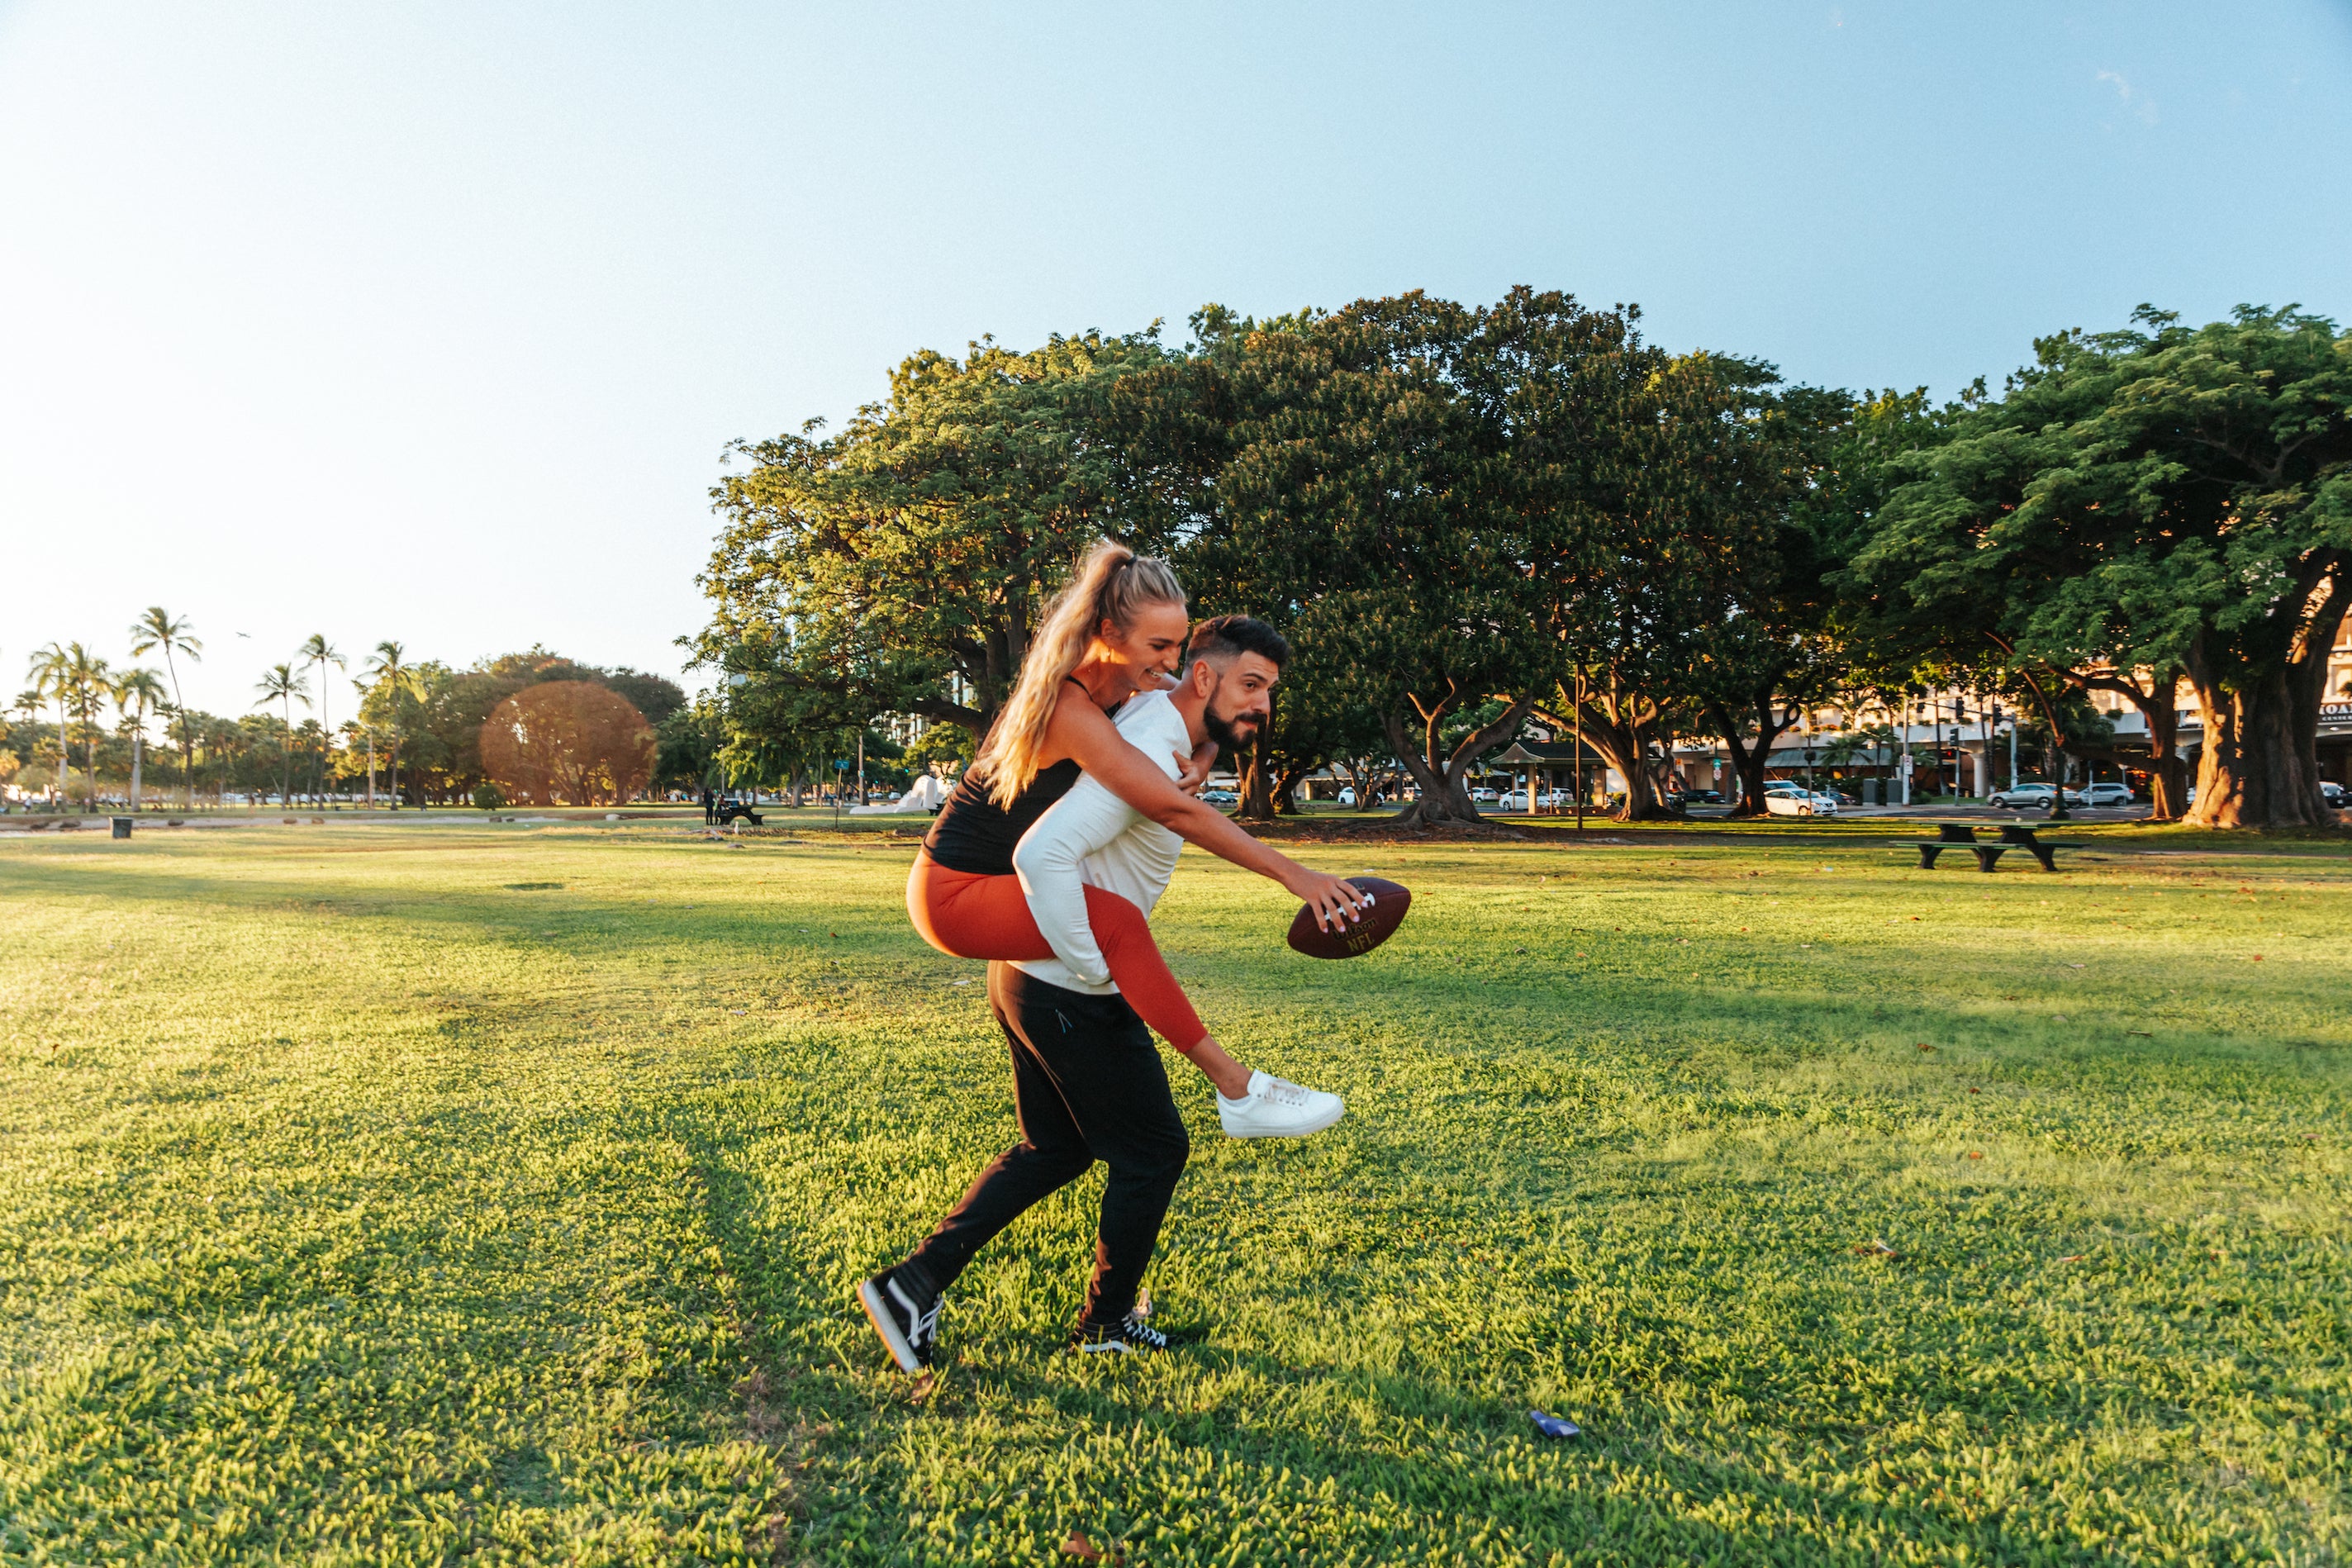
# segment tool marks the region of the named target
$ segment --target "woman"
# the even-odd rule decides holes
[[[1076,575],[1049,606],[1005,708],[934,823],[909,876],[907,905],[917,930],[935,947],[952,955],[984,960],[1036,961],[1053,957],[1015,876],[1012,856],[1022,837],[1086,772],[1137,810],[1205,849],[1280,883],[1328,921],[1348,918],[1361,899],[1347,881],[1308,869],[1251,837],[1183,788],[1203,777],[1213,752],[1205,745],[1177,782],[1119,734],[1108,714],[1139,692],[1163,689],[1182,651],[1189,625],[1182,589],[1166,563],[1106,542],[1089,553]],[[1244,1068],[1208,1031],[1168,969],[1140,910],[1126,900],[1091,886],[1085,890],[1089,923],[1113,981],[1139,1016],[1217,1086],[1223,1109],[1258,1096],[1328,1099]]]

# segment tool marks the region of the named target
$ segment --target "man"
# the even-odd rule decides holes
[[[1181,840],[1084,778],[1025,835],[1014,861],[1055,959],[989,965],[990,1005],[1010,1044],[1022,1140],[997,1158],[908,1259],[860,1283],[859,1302],[898,1364],[910,1373],[929,1366],[941,1295],[978,1250],[1022,1213],[1103,1160],[1109,1168],[1099,1219],[1095,1271],[1072,1345],[1082,1353],[1130,1354],[1164,1349],[1170,1341],[1136,1310],[1140,1283],[1190,1145],[1150,1032],[1109,982],[1086,922],[1078,877],[1152,910],[1173,871]],[[1270,626],[1245,616],[1205,621],[1192,637],[1177,688],[1134,698],[1118,717],[1120,731],[1150,756],[1175,759],[1211,737],[1228,749],[1247,744],[1270,714],[1270,693],[1289,651]],[[1234,1136],[1303,1134],[1332,1124],[1344,1110],[1339,1099],[1258,1073],[1219,1088],[1220,1120]]]
[[[1034,979],[1095,996],[1117,994],[1088,921],[1083,888],[1091,885],[1122,896],[1149,916],[1170,882],[1182,846],[1179,836],[1145,816],[1097,780],[1084,776],[1024,837],[1013,858],[1032,913],[1056,957],[1020,965]],[[1202,623],[1189,639],[1181,667],[1185,675],[1171,691],[1137,696],[1117,717],[1122,736],[1173,771],[1208,739],[1229,759],[1246,750],[1270,717],[1271,693],[1291,652],[1286,638],[1253,616],[1227,616]],[[1216,1087],[1221,1123],[1230,1137],[1303,1136],[1336,1123],[1344,1110],[1339,1098],[1244,1068],[1219,1047],[1189,1054]]]

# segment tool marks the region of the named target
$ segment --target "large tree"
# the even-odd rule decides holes
[[[1871,458],[1884,427],[1913,415],[1924,405],[1924,395],[1884,395],[1857,402],[1850,394],[1802,386],[1773,391],[1756,410],[1754,433],[1764,445],[1758,457],[1768,479],[1743,497],[1759,514],[1731,604],[1698,637],[1689,687],[1694,710],[1724,742],[1741,787],[1734,816],[1761,816],[1769,758],[1779,738],[1841,690],[1854,671],[1853,644],[1839,616],[1831,574],[1840,565],[1847,520],[1873,510],[1867,485],[1879,469]]]
[[[887,400],[864,408],[835,436],[813,420],[799,433],[731,448],[750,467],[723,479],[711,496],[726,525],[700,584],[713,604],[709,625],[688,643],[701,664],[769,678],[841,700],[863,721],[881,710],[919,714],[984,733],[1011,689],[1045,603],[1087,546],[1108,533],[1146,549],[1164,546],[1146,518],[1118,507],[1124,456],[1097,433],[1108,390],[1121,378],[1170,358],[1150,333],[1115,337],[1089,332],[1023,353],[982,341],[961,362],[929,351],[908,358],[892,375]]]
[[[517,800],[540,805],[562,802],[573,805],[625,803],[647,783],[656,756],[656,732],[634,705],[602,683],[562,679],[530,686],[502,700],[482,725],[478,745],[487,775]]]
[[[1380,714],[1388,743],[1420,787],[1406,821],[1475,820],[1466,780],[1477,759],[1515,734],[1556,658],[1549,641],[1528,634],[1535,611],[1507,430],[1480,393],[1498,381],[1522,317],[1576,313],[1565,296],[1517,296],[1507,319],[1416,293],[1258,324],[1213,310],[1195,320],[1206,338],[1188,400],[1200,423],[1167,414],[1156,426],[1185,437],[1213,469],[1209,511],[1187,553],[1187,575],[1212,602],[1275,620],[1299,644],[1321,710],[1339,716],[1353,706]],[[1505,703],[1491,721],[1457,734],[1454,718],[1501,693]],[[1181,477],[1181,463],[1139,464],[1144,472]],[[1160,491],[1181,503],[1189,492],[1172,479]]]
[[[1561,356],[1556,376],[1533,383],[1525,424],[1541,432],[1541,507],[1531,536],[1533,574],[1543,593],[1540,626],[1560,647],[1565,667],[1538,708],[1559,729],[1577,729],[1626,783],[1617,816],[1627,821],[1666,814],[1655,792],[1674,733],[1694,721],[1706,649],[1748,598],[1769,597],[1774,530],[1789,503],[1784,466],[1772,437],[1771,370],[1753,363],[1702,353],[1673,356],[1640,342],[1631,310],[1592,317]]]
[[[2050,674],[2122,694],[2148,715],[2152,736],[2165,738],[2175,671],[2196,689],[2204,721],[2193,821],[2210,826],[2304,826],[2335,820],[2320,794],[2315,740],[2328,652],[2352,600],[2352,338],[2324,317],[2242,306],[2228,321],[2187,329],[2170,313],[2142,306],[2130,330],[2096,334],[2074,331],[2036,341],[2034,364],[2012,376],[2003,392],[1955,414],[1948,441],[1895,459],[1899,480],[1852,572],[1861,592],[1896,597],[1918,615],[1997,638],[2021,677]]]

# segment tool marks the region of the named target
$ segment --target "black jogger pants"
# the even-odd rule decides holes
[[[1189,1141],[1150,1031],[1122,996],[1089,996],[1040,982],[1006,962],[988,965],[991,1006],[1010,1044],[1021,1141],[999,1155],[908,1261],[936,1289],[945,1289],[983,1245],[1028,1208],[1087,1172],[1097,1158],[1108,1166],[1086,1313],[1087,1323],[1115,1323],[1132,1307],[1173,1192],[1189,1155]]]

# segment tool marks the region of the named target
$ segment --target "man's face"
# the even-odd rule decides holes
[[[1270,692],[1280,678],[1277,667],[1262,655],[1244,651],[1222,671],[1204,660],[1195,670],[1205,669],[1215,683],[1204,706],[1203,727],[1228,757],[1251,744],[1270,715]]]

